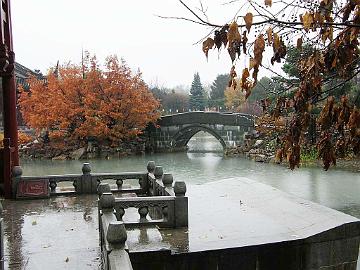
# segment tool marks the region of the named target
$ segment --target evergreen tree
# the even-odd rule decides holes
[[[189,106],[191,110],[204,110],[206,105],[206,94],[200,80],[200,77],[198,73],[195,73],[194,76],[190,91]]]
[[[229,78],[230,78],[229,74],[219,74],[216,78],[214,82],[212,83],[211,88],[209,104],[211,106],[221,107],[224,108],[225,98],[224,92],[229,82]]]

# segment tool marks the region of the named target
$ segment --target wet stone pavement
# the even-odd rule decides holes
[[[239,177],[200,185],[189,185],[187,194],[189,198],[189,227],[185,229],[160,229],[153,227],[128,230],[128,246],[132,257],[141,256],[154,256],[147,251],[159,252],[168,251],[172,254],[197,253],[233,248],[238,249],[272,243],[301,241],[323,232],[330,232],[336,227],[346,224],[355,223],[359,231],[360,224],[358,219],[326,207],[303,200],[266,185],[244,178]],[[47,199],[20,201],[3,200],[3,209],[5,241],[5,269],[37,270],[48,269],[101,269],[96,195],[83,195],[75,197],[55,197]],[[124,219],[137,219],[138,215],[136,209],[132,209]],[[323,236],[326,240],[331,233]]]
[[[9,200],[3,201],[3,208],[5,243],[5,269],[19,270],[26,269],[36,270],[49,269],[53,270],[60,269],[101,269],[101,263],[99,243],[98,221],[96,203],[97,195],[83,195],[76,197],[57,197],[46,199],[19,201],[13,201]]]

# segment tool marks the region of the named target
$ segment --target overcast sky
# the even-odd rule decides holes
[[[208,28],[184,21],[159,19],[155,15],[192,17],[188,11],[176,0],[104,0],[100,1],[90,0],[12,0],[12,13],[14,44],[16,56],[16,61],[32,69],[39,69],[44,73],[59,60],[63,62],[71,61],[77,63],[81,62],[81,54],[82,48],[97,56],[99,60],[103,60],[107,55],[116,54],[120,57],[124,58],[133,70],[140,69],[146,82],[152,85],[156,84],[166,87],[173,87],[179,85],[190,85],[193,78],[194,72],[198,72],[204,84],[213,82],[217,74],[226,73],[230,70],[231,64],[230,58],[224,50],[219,58],[217,51],[211,51],[208,62],[202,52],[201,45],[192,45],[209,32]],[[209,18],[217,23],[222,24],[228,21],[234,13],[234,6],[220,4],[226,1],[203,0],[204,5],[208,8]],[[185,1],[194,8],[199,6],[199,0],[189,0]],[[244,57],[241,61],[245,64],[249,60]]]

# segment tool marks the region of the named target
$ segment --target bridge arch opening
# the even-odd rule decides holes
[[[223,152],[224,148],[220,141],[211,134],[207,132],[203,131],[200,131],[197,133],[192,137],[190,139],[187,144],[187,151],[190,153],[212,153],[212,152],[216,153]]]
[[[212,129],[205,126],[199,125],[192,125],[184,128],[179,131],[178,132],[173,138],[171,142],[171,146],[175,148],[185,148],[188,144],[191,139],[197,134],[201,134],[201,132],[208,134],[212,136],[219,142],[222,147],[223,150],[225,150],[227,146],[224,140],[217,132]]]

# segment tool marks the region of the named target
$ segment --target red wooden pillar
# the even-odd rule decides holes
[[[0,12],[0,75],[2,78],[3,100],[4,137],[10,139],[10,145],[13,150],[10,161],[5,161],[11,164],[4,164],[4,168],[8,167],[12,168],[19,165],[18,150],[18,136],[17,129],[16,106],[16,89],[14,68],[15,66],[15,55],[13,51],[12,28],[11,23],[10,0],[0,0],[1,9]],[[11,171],[5,176],[4,183],[6,193],[4,197],[11,198]]]

